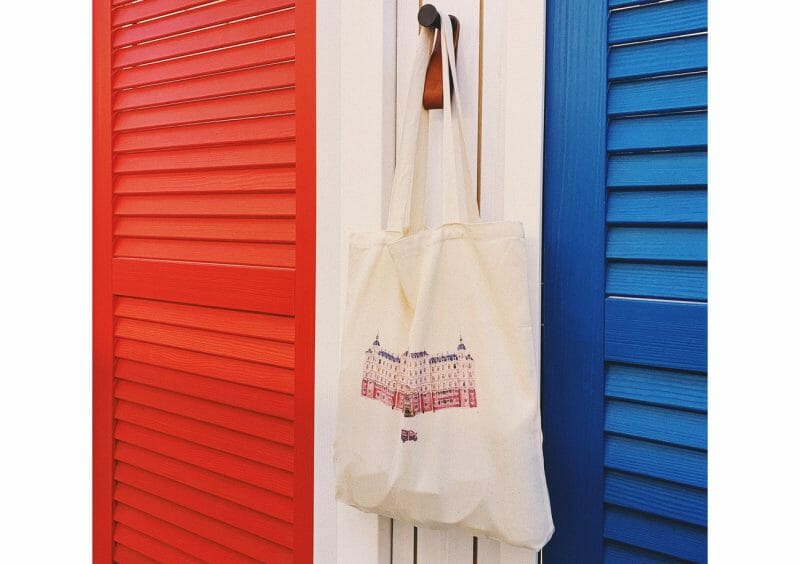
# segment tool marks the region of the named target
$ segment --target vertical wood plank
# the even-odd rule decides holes
[[[481,210],[483,220],[517,220],[524,224],[528,246],[529,291],[534,339],[539,342],[541,311],[541,228],[544,108],[544,80],[545,0],[512,0],[484,10],[482,107]],[[529,564],[538,560],[535,552],[485,539],[478,539],[477,562],[481,564]],[[534,363],[539,364],[538,355]]]
[[[340,33],[340,153],[338,186],[328,188],[339,193],[337,210],[335,198],[329,199],[330,207],[327,213],[338,215],[341,223],[336,235],[340,264],[346,264],[348,234],[357,231],[378,231],[381,227],[390,192],[394,166],[395,117],[396,1],[363,3],[356,0],[341,0],[339,17]],[[337,510],[337,562],[344,564],[388,564],[391,558],[390,520],[339,504]],[[338,322],[327,327],[328,337],[339,343],[347,276],[346,269],[341,267],[338,280],[328,276],[325,284],[337,285]],[[337,352],[332,362],[338,376],[338,347],[330,347]],[[330,227],[319,228],[330,234]]]
[[[345,260],[341,253],[341,188],[340,184],[341,86],[341,24],[332,22],[340,22],[341,8],[338,1],[317,3],[317,138],[320,149],[317,153],[317,182],[316,331],[315,452],[314,562],[336,561],[338,540],[337,505],[335,498],[335,472],[333,462],[333,450],[336,422],[336,403],[330,400],[337,397],[339,373],[339,328],[341,323],[340,288],[341,273]]]
[[[296,32],[295,40],[297,80],[295,88],[296,96],[296,172],[298,189],[296,195],[296,233],[295,301],[303,307],[295,307],[295,432],[294,559],[298,562],[313,562],[314,532],[314,460],[315,348],[316,177],[316,2],[299,2],[295,10]]]
[[[543,374],[542,396],[545,463],[556,531],[545,551],[546,559],[561,562],[600,562],[603,558],[603,405],[604,383],[603,342],[603,300],[605,293],[605,219],[607,39],[607,6],[604,2],[580,1],[547,3],[545,153],[543,239],[543,320],[546,330],[542,338]]]
[[[93,558],[95,562],[111,562],[113,549],[112,531],[113,443],[113,306],[111,264],[113,240],[112,229],[112,190],[111,29],[111,9],[108,0],[93,0],[93,249],[93,353],[92,357],[93,375],[93,462]]]
[[[408,523],[396,520],[392,520],[392,564],[414,564],[415,557],[414,548],[414,526]]]

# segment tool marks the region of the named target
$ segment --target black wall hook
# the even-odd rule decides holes
[[[435,6],[431,4],[425,4],[418,10],[418,21],[421,26],[437,30],[434,48],[427,68],[423,96],[423,107],[428,110],[443,108],[443,92],[441,58],[441,17]],[[453,56],[457,56],[460,31],[460,22],[455,16],[449,15],[453,26],[454,44],[455,52]],[[453,77],[451,72],[450,77],[450,93],[452,96]]]

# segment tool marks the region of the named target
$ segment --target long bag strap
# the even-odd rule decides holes
[[[386,230],[403,234],[418,232],[424,228],[424,213],[427,177],[427,141],[428,115],[422,104],[425,75],[431,51],[433,32],[423,27],[419,36],[403,123],[400,147],[395,173]],[[468,163],[462,123],[460,93],[455,72],[453,30],[450,18],[446,17],[442,19],[442,53],[443,84],[448,84],[452,72],[454,91],[454,103],[444,93],[442,141],[442,199],[442,223],[462,223],[479,221],[477,203]]]

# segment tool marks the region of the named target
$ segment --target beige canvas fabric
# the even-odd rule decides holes
[[[427,115],[421,105],[425,71],[432,44],[432,32],[423,29],[416,53],[386,231],[351,236],[335,452],[338,499],[359,509],[434,528],[457,527],[475,535],[539,550],[554,533],[542,460],[539,386],[528,292],[525,241],[522,225],[517,222],[481,223],[468,170],[461,123],[457,79],[452,107],[447,95],[443,112],[443,224],[435,229],[424,229],[425,157],[427,150]],[[453,42],[449,18],[443,17],[443,75],[447,85]]]

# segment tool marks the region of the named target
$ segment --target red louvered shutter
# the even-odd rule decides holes
[[[94,553],[96,562],[310,562],[312,557],[313,493],[313,400],[315,183],[314,1],[258,0],[94,0]]]

